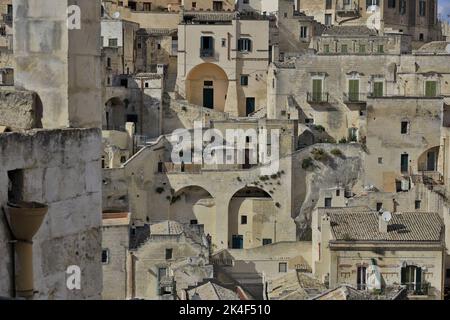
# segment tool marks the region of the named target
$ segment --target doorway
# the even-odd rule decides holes
[[[247,116],[255,111],[255,98],[253,97],[247,97],[246,100],[246,116]]]
[[[232,238],[232,249],[243,249],[243,235],[233,235]]]
[[[427,171],[436,171],[436,155],[435,151],[431,151],[427,152]]]
[[[213,81],[204,81],[203,96],[203,107],[205,108],[214,109],[214,94]]]

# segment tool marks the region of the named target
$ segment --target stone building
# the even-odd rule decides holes
[[[443,295],[445,246],[444,239],[444,225],[442,219],[437,213],[424,212],[395,212],[385,215],[368,209],[354,208],[337,208],[335,209],[319,209],[314,212],[313,222],[313,272],[319,279],[323,279],[332,288],[344,284],[349,284],[360,290],[378,290],[382,292],[388,287],[402,285],[406,287],[409,299],[425,297],[429,299],[442,299]]]
[[[15,90],[0,91],[0,125],[3,129],[0,135],[0,205],[5,210],[8,203],[35,202],[44,204],[48,209],[42,224],[33,240],[31,261],[34,268],[28,299],[97,299],[101,297],[102,285],[102,274],[100,261],[101,247],[101,177],[100,157],[101,153],[101,93],[100,52],[97,40],[100,36],[100,1],[85,0],[77,1],[80,7],[86,14],[81,19],[84,31],[70,30],[66,27],[68,1],[54,0],[39,1],[14,0],[14,17]],[[18,229],[9,212],[0,219],[0,251],[2,257],[0,271],[0,295],[9,298],[24,296],[17,288],[17,280],[25,276],[23,261],[19,256],[22,239],[11,245],[17,235],[8,231]],[[78,271],[80,286],[73,287],[68,284],[73,270]]]
[[[232,13],[213,13],[185,12],[178,28],[178,74],[176,91],[189,102],[207,108],[222,112],[226,112],[234,116],[246,116],[266,105],[266,73],[270,55],[269,40],[269,20],[263,16]],[[187,41],[188,37],[192,41]]]
[[[401,0],[358,0],[354,1],[348,0],[339,0],[335,1],[329,0],[324,1],[318,0],[303,0],[297,2],[297,9],[308,15],[313,16],[315,20],[327,26],[340,25],[365,26],[376,29],[382,33],[392,31],[412,36],[413,41],[419,45],[431,41],[441,40],[440,35],[439,24],[437,18],[437,1],[433,0],[415,0],[411,1]]]

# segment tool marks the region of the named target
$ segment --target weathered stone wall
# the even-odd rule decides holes
[[[33,92],[25,91],[0,90],[0,125],[8,127],[12,130],[28,130],[34,128],[38,128],[42,127],[41,121],[42,113],[42,106],[39,98],[37,94]]]
[[[8,172],[12,170],[23,170],[23,183],[22,194],[23,200],[40,202],[48,204],[49,210],[41,227],[33,240],[34,287],[39,292],[35,295],[35,299],[99,299],[102,291],[102,273],[100,261],[101,247],[101,167],[100,163],[101,145],[101,132],[96,129],[64,129],[62,130],[35,130],[24,133],[8,133],[0,134],[0,205],[5,206],[8,200]],[[12,270],[9,237],[3,216],[0,223],[0,295],[10,297]],[[68,290],[66,286],[66,268],[72,264],[81,267],[81,290]]]

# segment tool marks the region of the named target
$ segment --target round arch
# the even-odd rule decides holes
[[[214,235],[216,228],[216,205],[215,200],[211,193],[201,186],[195,185],[191,185],[189,186],[185,186],[173,192],[170,200],[169,215],[170,220],[178,221],[182,223],[193,224],[200,224],[204,226],[205,235]]]
[[[212,63],[203,63],[196,66],[187,74],[185,85],[186,98],[188,102],[197,105],[223,112],[225,107],[225,102],[228,89],[228,77],[225,71],[217,65]]]
[[[440,146],[435,146],[433,147],[428,149],[421,154],[418,159],[417,164],[418,168],[417,168],[419,172],[426,171],[438,171],[438,164],[439,152]]]
[[[103,117],[103,130],[124,130],[125,126],[126,119],[125,114],[125,105],[123,101],[118,97],[112,97],[105,103]]]
[[[236,191],[230,199],[228,210],[228,247],[234,249],[244,249],[257,247],[275,242],[276,238],[276,219],[277,207],[272,197],[268,192],[261,188],[256,186],[246,186]]]

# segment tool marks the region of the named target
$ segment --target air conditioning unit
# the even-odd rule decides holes
[[[401,180],[401,190],[404,191],[408,191],[410,188],[410,183],[409,179],[405,179]]]

